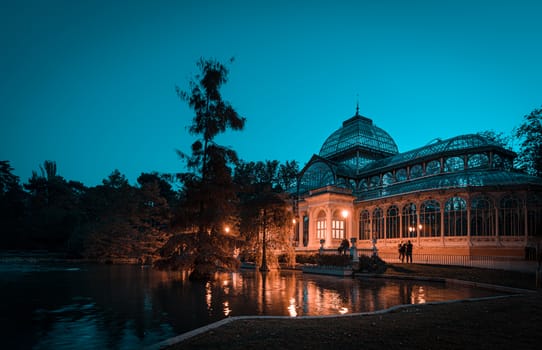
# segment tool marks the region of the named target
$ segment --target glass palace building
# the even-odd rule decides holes
[[[299,219],[294,238],[298,252],[337,248],[344,238],[355,241],[358,249],[371,250],[374,240],[380,254],[396,254],[399,243],[410,240],[414,245],[414,253],[465,256],[522,257],[542,239],[542,179],[517,172],[512,167],[515,153],[490,140],[476,134],[463,135],[444,140],[435,141],[425,146],[402,153],[391,136],[357,111],[354,116],[344,121],[341,127],[330,135],[323,144],[318,155],[313,156],[299,174],[295,211]]]

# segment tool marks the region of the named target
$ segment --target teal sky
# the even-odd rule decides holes
[[[488,130],[510,134],[526,114],[542,105],[542,27],[540,23],[542,1],[461,0],[299,1],[230,1],[0,0],[0,159],[9,160],[24,183],[44,160],[56,160],[59,174],[93,187],[117,168],[133,183],[141,172],[183,172],[183,163],[176,157],[175,148],[188,152],[194,137],[186,133],[193,114],[175,93],[175,84],[185,89],[200,57],[213,57],[224,62],[235,56],[230,69],[230,79],[222,94],[247,120],[245,131],[223,134],[217,141],[233,147],[243,160],[296,160],[303,166],[342,121],[354,115],[357,100],[362,114],[393,136],[401,152],[425,145],[431,140]]]

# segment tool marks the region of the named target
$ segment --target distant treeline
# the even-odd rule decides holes
[[[13,174],[9,161],[3,160],[0,164],[0,249],[37,250],[47,250],[53,252],[62,252],[71,257],[93,259],[104,261],[119,259],[142,259],[156,257],[164,245],[179,232],[188,232],[193,225],[192,212],[186,194],[190,190],[181,176],[154,173],[142,173],[137,179],[137,184],[131,185],[123,174],[115,170],[96,187],[88,187],[77,181],[68,181],[58,174],[55,161],[45,161],[26,183],[21,184],[19,178]],[[248,185],[265,181],[281,192],[294,187],[299,165],[294,161],[281,164],[277,161],[239,163],[232,169],[234,182],[239,194],[247,191]],[[232,202],[242,205],[241,195]]]

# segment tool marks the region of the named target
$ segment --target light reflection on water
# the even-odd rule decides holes
[[[272,272],[265,274],[252,270],[235,273],[218,273],[215,280],[205,283],[189,282],[187,272],[166,272],[132,266],[112,266],[98,265],[72,266],[44,265],[32,266],[0,264],[0,329],[4,332],[3,343],[9,348],[60,349],[137,349],[227,317],[243,315],[278,315],[291,316],[344,314],[371,311],[387,308],[395,305],[494,295],[492,291],[414,281],[364,280],[326,276],[308,275],[292,271]]]

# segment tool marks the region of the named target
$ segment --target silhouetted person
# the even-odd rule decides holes
[[[410,240],[409,239],[406,245],[406,257],[407,263],[412,263],[412,254],[413,246]]]
[[[404,261],[406,250],[406,243],[405,245],[402,241],[398,246],[399,258],[402,264]]]
[[[339,254],[347,255],[346,254],[346,253],[348,249],[350,244],[349,243],[347,239],[346,238],[342,240],[340,245],[339,248]]]

